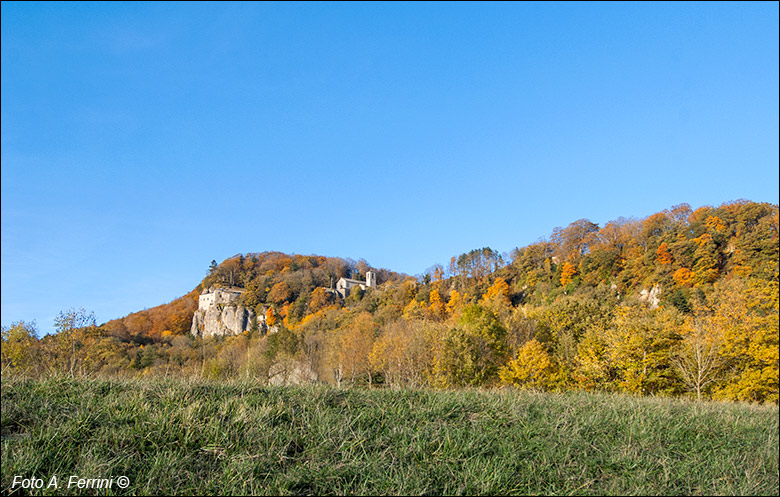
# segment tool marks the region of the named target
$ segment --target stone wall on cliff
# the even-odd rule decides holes
[[[252,308],[245,307],[239,304],[243,290],[235,288],[211,288],[206,290],[199,296],[199,308],[194,314],[191,329],[192,335],[205,337],[212,336],[236,335],[251,330],[255,325],[258,332],[265,332],[267,328],[265,322],[265,314],[258,316]]]

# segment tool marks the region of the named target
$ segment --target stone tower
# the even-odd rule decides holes
[[[376,287],[376,275],[377,274],[372,271],[368,271],[366,274],[366,287],[372,288]]]

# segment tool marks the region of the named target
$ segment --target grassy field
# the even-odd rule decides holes
[[[108,494],[608,494],[674,495],[679,494],[778,494],[778,408],[584,393],[548,394],[513,391],[437,391],[342,390],[326,387],[262,387],[245,383],[168,380],[53,379],[41,380],[2,378],[2,493],[15,495]],[[22,488],[22,479],[41,485],[41,489]]]

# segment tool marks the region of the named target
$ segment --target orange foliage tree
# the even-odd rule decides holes
[[[570,262],[565,262],[562,269],[561,274],[560,281],[562,286],[566,286],[573,281],[573,277],[576,273],[576,269]]]
[[[670,252],[669,252],[667,243],[663,242],[658,248],[656,252],[657,258],[658,263],[666,265],[666,264],[670,264],[673,262],[673,258]]]
[[[691,286],[693,282],[694,278],[694,274],[690,269],[684,268],[679,268],[672,276],[676,283],[681,286]]]

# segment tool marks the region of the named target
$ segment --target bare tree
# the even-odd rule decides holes
[[[76,353],[76,346],[79,341],[76,332],[84,328],[94,328],[96,324],[96,320],[94,312],[88,312],[82,307],[78,309],[72,308],[67,311],[61,311],[55,319],[55,328],[61,336],[67,336],[70,341],[69,374],[73,376],[78,357]]]
[[[673,362],[686,386],[691,390],[695,390],[697,394],[697,400],[701,401],[703,390],[715,380],[725,361],[720,352],[722,341],[717,328],[708,316],[696,316],[682,334],[682,340],[679,351],[672,358]]]

